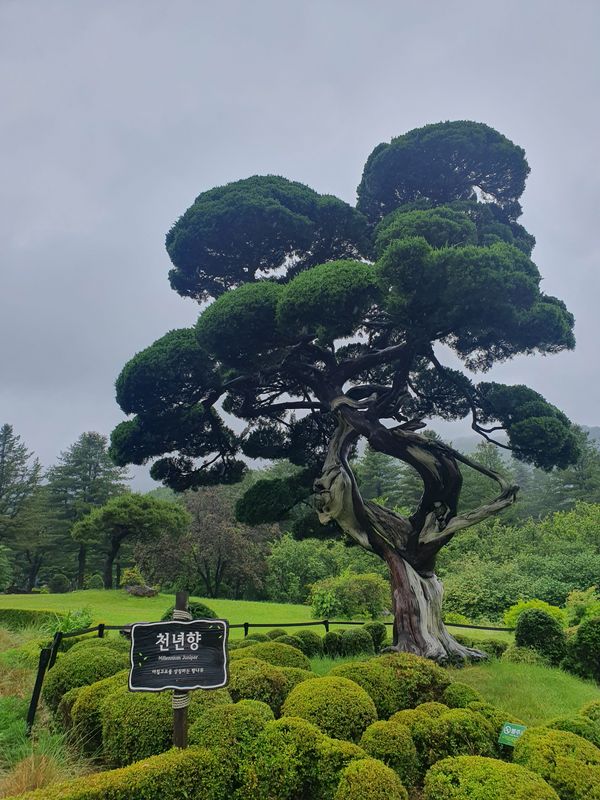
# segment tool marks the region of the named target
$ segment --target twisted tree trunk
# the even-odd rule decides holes
[[[394,621],[393,649],[441,661],[485,658],[483,653],[460,645],[445,628],[442,618],[443,587],[434,572],[436,555],[458,530],[468,527],[502,510],[514,501],[518,487],[510,485],[499,475],[471,461],[442,443],[436,442],[401,426],[389,429],[362,413],[350,399],[342,398],[332,404],[338,414],[338,426],[332,438],[320,478],[314,482],[315,506],[322,523],[334,519],[346,533],[365,549],[376,554],[386,561],[390,575]],[[348,462],[349,451],[360,435],[365,436],[372,448],[396,457],[415,468],[423,480],[424,490],[418,507],[411,517],[407,518],[381,506],[363,500]],[[501,494],[490,503],[467,514],[457,515],[457,508],[462,479],[458,464],[459,460],[486,474],[501,486]]]

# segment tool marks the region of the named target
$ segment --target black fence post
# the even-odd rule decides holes
[[[101,622],[98,626],[98,638],[104,638],[105,632],[105,624]]]
[[[244,637],[246,637],[248,636],[250,623],[246,622],[243,623],[244,631]]]
[[[51,655],[51,648],[43,648],[40,652],[38,665],[38,669],[31,699],[27,715],[26,724],[27,735],[30,736],[34,722],[45,673],[49,663]]]
[[[330,629],[330,625],[329,620],[324,620],[322,624],[324,625],[326,633],[328,633]]]
[[[55,633],[53,639],[50,650],[50,657],[48,665],[48,669],[52,668],[56,660],[58,650],[62,641],[63,637],[63,633],[59,631],[60,632]]]

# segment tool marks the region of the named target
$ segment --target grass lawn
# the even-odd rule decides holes
[[[153,598],[136,598],[121,590],[85,590],[62,594],[0,595],[0,608],[34,609],[61,612],[89,607],[93,614],[95,623],[101,622],[118,625],[136,622],[159,620],[166,609],[174,603],[174,595],[160,594]],[[252,601],[204,598],[191,598],[204,602],[220,616],[233,624],[246,622],[267,624],[273,627],[287,627],[282,623],[305,623],[311,621],[311,609],[305,605]],[[453,633],[463,633],[474,639],[497,638],[512,642],[514,636],[510,633],[479,631],[448,626]],[[243,629],[233,629],[230,638],[243,638]],[[325,633],[323,628],[315,628],[321,634]],[[288,632],[293,633],[295,629],[289,628]],[[391,626],[387,627],[391,637]],[[335,629],[344,626],[331,626]]]
[[[556,716],[571,715],[577,712],[582,705],[592,700],[600,700],[600,687],[593,683],[582,680],[559,669],[523,664],[513,664],[495,660],[485,664],[467,667],[460,670],[453,670],[453,679],[467,684],[480,691],[489,702],[514,715],[529,725],[543,723]]]

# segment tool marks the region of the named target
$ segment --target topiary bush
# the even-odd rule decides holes
[[[436,763],[429,769],[425,778],[424,800],[559,800],[556,792],[539,776],[522,766],[484,757],[463,755],[444,759]]]
[[[368,725],[377,720],[377,712],[373,701],[365,691],[354,682],[342,677],[323,677],[304,681],[291,690],[282,707],[282,716],[299,716],[315,724],[325,733],[336,738],[357,742]]]
[[[443,703],[433,701],[429,701],[418,705],[414,710],[420,712],[432,717],[438,717],[450,710],[448,706]]]
[[[88,755],[92,755],[100,751],[102,744],[102,724],[100,714],[100,705],[104,698],[116,690],[127,686],[129,670],[124,670],[109,677],[93,683],[88,686],[78,688],[76,697],[71,710],[71,718],[74,738],[83,751]]]
[[[235,764],[217,751],[196,747],[192,747],[184,750],[176,749],[117,770],[98,772],[69,781],[51,785],[19,796],[19,800],[134,800],[180,800],[184,797],[188,800],[224,800],[233,796]]]
[[[87,637],[73,644],[67,651],[71,654],[92,648],[107,648],[114,651],[122,653],[130,653],[130,641],[122,637],[108,637],[100,638],[98,637],[88,638]]]
[[[354,761],[345,768],[341,775],[339,786],[334,796],[334,800],[408,800],[408,794],[396,773],[382,762],[372,758],[367,758]]]
[[[594,721],[588,717],[580,715],[557,717],[545,723],[545,727],[557,730],[567,731],[575,734],[585,739],[600,748],[600,723]]]
[[[579,626],[574,636],[568,639],[566,650],[566,656],[562,665],[566,669],[581,677],[591,679],[600,682],[600,617],[584,621]]]
[[[386,719],[398,710],[395,701],[396,695],[395,691],[396,687],[394,678],[390,671],[372,659],[367,661],[359,661],[343,663],[332,668],[329,673],[330,676],[338,676],[352,680],[364,689],[374,702],[379,719]]]
[[[450,681],[447,671],[427,659],[407,653],[390,653],[374,658],[375,662],[390,671],[394,678],[395,687],[394,692],[394,706],[399,709],[411,709],[424,702],[440,700]]]
[[[334,658],[341,656],[342,652],[342,636],[341,632],[335,631],[327,631],[323,638],[323,643],[324,655]]]
[[[545,611],[540,609],[532,608],[522,612],[518,618],[515,631],[515,644],[519,647],[529,647],[545,658],[553,665],[558,665],[565,655],[566,645],[566,635],[564,629],[556,619]]]
[[[189,743],[209,747],[224,747],[231,751],[236,750],[243,754],[252,747],[255,739],[265,727],[268,722],[274,719],[273,713],[269,706],[264,703],[253,700],[243,700],[234,704],[218,705],[210,707],[203,712],[189,729]]]
[[[562,800],[589,800],[588,795],[580,793],[577,787],[578,780],[577,776],[585,765],[600,767],[600,750],[588,741],[573,733],[541,727],[527,728],[514,747],[513,758],[514,762],[526,767],[544,778],[559,794]]]
[[[247,658],[253,658],[262,660],[275,666],[279,666],[294,667],[302,669],[310,670],[310,661],[299,649],[278,641],[260,642],[255,645],[234,651],[231,655],[231,662]]]
[[[509,720],[517,724],[524,724],[524,722],[513,715],[506,712],[487,702],[476,701],[468,704],[468,708],[482,715],[492,726],[495,731],[499,734],[504,724]]]
[[[315,672],[294,667],[277,667],[283,674],[286,680],[285,691],[285,697],[297,685],[303,681],[311,679],[315,677]]]
[[[534,609],[544,611],[555,619],[563,629],[568,625],[568,616],[566,611],[556,606],[551,605],[542,600],[537,599],[525,600],[521,600],[513,605],[504,613],[503,620],[506,627],[512,628],[516,628],[519,617],[525,611]]]
[[[433,719],[430,729],[430,738],[425,755],[429,766],[448,756],[467,755],[494,756],[499,732],[481,715],[469,709],[457,708],[449,711]]]
[[[106,761],[113,766],[123,766],[166,751],[172,746],[173,714],[170,693],[130,692],[126,686],[108,693],[100,703],[99,710],[102,727],[102,750]],[[208,692],[198,691],[192,693],[191,700],[188,710],[188,718],[191,724],[209,707],[232,702],[226,689],[218,689]]]
[[[316,726],[303,719],[291,717],[267,723],[261,733],[256,737],[248,754],[241,766],[241,787],[238,793],[239,798],[250,798],[258,800],[294,800],[299,797],[310,796],[306,791],[310,785],[314,783],[316,765],[318,761],[318,744],[325,737]]]
[[[267,631],[266,635],[269,639],[274,640],[282,636],[287,635],[287,631],[282,628],[275,628]]]
[[[66,730],[71,729],[73,723],[72,718],[72,709],[78,695],[84,687],[75,687],[67,692],[62,696],[57,709],[56,716],[56,720],[61,727]]]
[[[510,663],[525,664],[541,666],[549,666],[548,659],[535,650],[528,647],[519,647],[515,645],[510,645],[501,656],[501,661]]]
[[[192,616],[193,619],[216,619],[219,617],[214,610],[205,604],[199,601],[188,601],[188,610]],[[171,620],[175,608],[174,604],[166,610],[161,618],[162,621]]]
[[[72,688],[88,685],[114,674],[129,666],[129,658],[127,654],[118,652],[108,647],[101,648],[93,647],[75,652],[73,649],[60,656],[53,667],[47,673],[43,687],[43,698],[52,711],[56,711],[62,696]]]
[[[373,640],[369,632],[362,627],[357,627],[342,631],[341,648],[341,654],[344,656],[350,656],[362,654],[374,654],[374,649]]]
[[[361,574],[345,573],[340,575],[323,579],[315,582],[311,585],[310,600],[314,618],[321,619],[367,617],[375,619],[390,607],[390,589],[389,582],[376,573],[365,573]]]
[[[254,632],[250,634],[253,639],[258,642],[266,642],[270,641],[270,637],[268,637],[266,633]]]
[[[321,636],[313,630],[305,629],[300,629],[293,636],[302,642],[301,651],[309,658],[323,655],[323,640]]]
[[[68,577],[63,573],[55,573],[50,579],[48,583],[48,587],[52,593],[65,593],[69,591],[70,587],[70,581]]]
[[[444,691],[442,697],[443,702],[450,708],[467,708],[471,702],[483,702],[484,698],[479,692],[466,684],[457,681],[450,684]]]
[[[382,761],[396,772],[405,787],[411,787],[416,784],[419,774],[419,761],[417,751],[408,727],[396,722],[377,721],[368,727],[363,734],[359,744],[369,755]]]
[[[256,700],[266,703],[277,715],[287,695],[289,682],[283,670],[258,659],[252,658],[246,658],[231,662],[229,669],[229,681],[228,688],[234,701],[237,702],[243,699]]]
[[[301,652],[305,652],[304,645],[301,639],[300,639],[295,635],[291,635],[285,634],[278,637],[274,640],[271,640],[282,644],[286,644],[295,648],[301,651]]]
[[[379,652],[386,638],[387,631],[385,624],[381,622],[373,621],[365,623],[363,629],[369,633],[373,641],[373,646],[375,653]]]
[[[332,800],[338,787],[341,773],[349,764],[356,760],[364,758],[368,755],[364,750],[355,744],[348,741],[331,738],[324,735],[317,745],[317,755],[315,765],[315,775],[306,798],[319,798],[319,800]]]
[[[506,651],[509,646],[509,642],[501,639],[489,638],[489,639],[473,641],[473,643],[476,647],[484,652],[491,657],[496,658],[501,658],[502,654]]]

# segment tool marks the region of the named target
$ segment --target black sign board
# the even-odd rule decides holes
[[[210,619],[198,619],[189,621],[171,621],[152,623],[137,623],[131,626],[131,639],[129,687],[130,691],[150,691],[154,692],[170,689],[182,691],[219,688],[227,685],[227,650],[228,623],[224,620]]]

